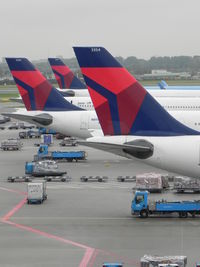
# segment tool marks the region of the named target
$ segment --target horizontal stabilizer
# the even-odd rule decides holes
[[[153,155],[154,148],[152,144],[151,143],[147,141],[142,139],[139,139],[134,141],[122,144],[123,145],[118,144],[104,143],[105,142],[81,141],[83,140],[78,141],[79,144],[97,149],[112,153],[121,156],[129,158],[147,159]]]
[[[25,121],[31,123],[38,124],[43,126],[47,126],[51,124],[53,120],[52,118],[53,117],[48,114],[44,113],[37,115],[33,116],[29,115],[26,115],[14,113],[2,113],[2,115],[16,119],[23,121]]]

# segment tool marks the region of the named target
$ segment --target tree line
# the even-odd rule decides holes
[[[133,74],[137,75],[141,75],[147,73],[151,73],[152,70],[157,69],[164,69],[168,71],[175,72],[188,72],[194,75],[200,72],[200,56],[180,56],[166,57],[168,56],[160,57],[152,57],[148,60],[142,59],[132,56],[125,58],[121,57],[117,57],[117,60],[126,68]],[[47,60],[42,60],[38,61],[33,61],[33,63],[42,73],[48,77],[52,75],[52,72]],[[78,63],[75,57],[68,59],[62,59],[66,65],[67,65],[77,74],[81,75],[80,72]],[[11,77],[10,72],[6,63],[0,63],[0,78],[5,77]]]

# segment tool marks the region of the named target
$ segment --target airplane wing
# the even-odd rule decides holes
[[[43,113],[38,115],[32,116],[34,115],[28,115],[13,113],[2,113],[2,115],[16,119],[36,124],[40,126],[47,126],[51,124],[53,119],[52,116],[46,113]]]
[[[132,159],[132,158],[145,159],[151,157],[153,154],[154,148],[152,144],[145,140],[139,139],[134,141],[125,143],[121,145],[119,144],[114,144],[101,142],[83,141],[82,140],[78,141],[79,144],[90,147],[108,152],[114,154]]]

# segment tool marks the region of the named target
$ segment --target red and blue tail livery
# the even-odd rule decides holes
[[[59,93],[57,89],[52,86],[41,73],[41,72],[34,67],[34,65],[25,58],[6,58],[7,63],[18,88],[19,92],[28,111],[38,110],[51,111],[59,111],[80,110],[80,108],[74,106],[70,103]]]
[[[91,97],[104,134],[105,135],[127,135],[150,136],[164,136],[187,135],[195,135],[199,133],[187,127],[176,120],[170,115],[164,109],[137,81],[107,50],[102,47],[74,47],[74,50]]]
[[[61,59],[57,58],[48,58],[48,60],[51,66],[53,72],[60,88],[61,89],[85,89],[86,87],[84,83],[79,80],[69,68],[69,67],[65,65]]]

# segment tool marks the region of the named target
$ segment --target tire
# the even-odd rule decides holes
[[[123,178],[122,177],[121,182],[124,182],[126,180]]]
[[[149,212],[148,214],[148,210],[141,210],[140,213],[140,217],[143,218],[148,218]]]
[[[179,212],[179,217],[182,218],[187,218],[188,217],[188,213],[183,211],[184,212]]]
[[[103,182],[102,178],[100,178],[99,177],[98,182]]]

